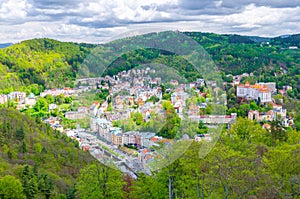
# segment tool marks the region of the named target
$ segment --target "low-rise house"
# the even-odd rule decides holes
[[[272,121],[277,119],[280,120],[285,121],[286,119],[287,114],[287,110],[282,108],[282,105],[279,105],[272,103],[273,109],[265,113],[260,112],[256,110],[250,110],[248,113],[248,119],[253,120],[255,120],[259,122],[264,121]]]
[[[23,103],[19,104],[18,103],[16,109],[19,110],[21,110],[26,109],[26,105]]]
[[[190,116],[199,116],[200,114],[200,112],[199,107],[193,104],[192,103],[189,107],[188,112],[187,110],[187,115]]]
[[[51,111],[59,107],[55,104],[49,104],[48,106],[48,110]]]
[[[8,102],[8,96],[3,94],[0,94],[0,104],[4,104],[4,103]]]
[[[197,134],[194,136],[194,140],[197,141],[203,141],[203,140],[208,142],[212,141],[212,139],[210,135],[208,134]]]
[[[197,87],[201,87],[205,86],[205,80],[203,79],[197,78],[196,81],[196,85]]]
[[[51,125],[52,124],[59,124],[59,118],[55,117],[51,117],[43,119],[43,122],[47,123]]]
[[[265,125],[264,123],[262,127],[267,130],[270,131],[271,129],[271,125],[267,123],[265,123]]]
[[[143,132],[139,134],[140,140],[140,144],[142,147],[149,148],[153,146],[153,145],[157,145],[156,143],[151,140],[155,135],[155,133],[147,132]]]
[[[74,120],[77,119],[84,119],[86,117],[86,113],[85,112],[77,111],[69,111],[65,113],[65,117],[68,119]]]
[[[189,94],[185,92],[175,92],[171,94],[171,102],[174,106],[176,103],[177,102],[178,102],[183,106],[185,106],[186,100],[189,96]]]
[[[289,90],[292,90],[292,86],[283,86],[283,89],[285,92]]]
[[[25,106],[29,106],[29,108],[31,108],[36,104],[37,98],[37,96],[36,98],[32,92],[28,97],[26,97],[24,102]]]
[[[235,113],[231,113],[231,115],[211,115],[193,116],[189,116],[188,118],[189,120],[197,122],[201,121],[205,124],[229,124],[234,123],[237,117],[237,114]]]
[[[118,96],[115,97],[113,101],[114,108],[119,109],[123,109],[124,107],[124,98],[123,97],[118,95]]]
[[[194,82],[190,82],[189,85],[190,90],[191,89],[195,87],[196,85],[196,83]]]
[[[26,93],[25,92],[21,92],[17,91],[16,92],[12,92],[8,94],[8,99],[10,100],[14,100],[20,102],[24,102],[26,97]]]
[[[60,131],[58,132],[63,132],[63,126],[59,124],[56,124],[51,126],[54,130]]]
[[[65,88],[63,89],[55,89],[45,90],[45,91],[40,93],[41,98],[42,97],[45,97],[46,95],[57,96],[62,94],[66,96],[71,96],[77,93],[76,92],[74,89],[70,88]]]

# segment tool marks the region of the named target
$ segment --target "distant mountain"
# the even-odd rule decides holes
[[[260,42],[258,43],[264,42],[268,42],[272,39],[271,38],[265,37],[251,36],[245,36],[247,37],[251,40],[255,42]]]
[[[282,47],[297,46],[299,49],[300,47],[300,34],[297,34],[293,35],[288,35],[276,37],[271,39],[271,42],[276,45],[281,45]]]
[[[3,48],[5,48],[9,46],[13,45],[13,43],[0,43],[0,49]]]
[[[287,84],[299,89],[300,94],[300,80],[298,80],[300,63],[299,54],[299,49],[289,51],[288,47],[293,46],[300,48],[300,34],[292,35],[285,37],[266,38],[266,37],[236,35],[195,32],[184,32],[182,33],[192,38],[196,41],[206,50],[220,70],[226,74],[230,73],[234,75],[253,72],[258,81],[275,81],[281,87]],[[78,69],[84,69],[89,74],[96,76],[100,74],[85,68],[80,65],[84,60],[96,46],[92,44],[80,44],[69,42],[62,42],[46,38],[44,39],[34,39],[21,42],[0,50],[0,90],[9,89],[19,89],[27,85],[38,84],[42,88],[67,87],[73,87],[75,78],[79,77]],[[106,72],[111,75],[121,71],[131,69],[140,64],[152,62],[159,63],[175,67],[189,80],[193,81],[198,75],[194,71],[190,71],[186,61],[179,56],[173,54],[152,49],[146,49],[129,52],[111,64],[111,69]],[[261,45],[262,42],[269,42],[270,45]]]

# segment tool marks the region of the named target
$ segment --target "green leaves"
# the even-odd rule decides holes
[[[122,198],[123,193],[122,192],[123,182],[119,179],[121,179],[121,174],[119,171],[111,169],[105,166],[102,166],[93,164],[81,170],[80,174],[77,181],[76,188],[78,197],[85,199],[99,199],[104,198],[102,199],[111,198]]]
[[[0,197],[4,199],[8,199],[12,198],[17,199],[24,199],[26,198],[23,192],[22,182],[13,176],[9,175],[5,175],[7,176],[0,178]]]

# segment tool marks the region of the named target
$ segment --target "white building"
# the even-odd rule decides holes
[[[18,92],[12,92],[8,94],[8,99],[11,100],[15,100],[19,102],[24,102],[25,98],[26,98],[26,94],[25,92],[21,92],[17,91]]]
[[[0,104],[3,104],[7,102],[8,100],[8,99],[7,95],[1,94],[0,95]]]
[[[237,86],[237,97],[241,97],[250,100],[252,99],[257,100],[260,98],[261,103],[272,102],[271,94],[271,90],[267,87],[267,85],[263,83],[252,85],[249,84],[249,82],[246,82],[246,84],[241,84]]]
[[[130,132],[125,132],[123,135],[123,143],[124,145],[128,145],[137,144],[137,140],[139,136],[138,134],[140,133],[136,131],[128,131]]]

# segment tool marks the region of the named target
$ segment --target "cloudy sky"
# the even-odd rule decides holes
[[[11,42],[16,42],[27,39],[45,37],[66,41],[101,43],[114,38],[134,32],[139,32],[155,30],[169,30],[192,31],[223,33],[235,33],[245,35],[274,36],[286,34],[291,34],[300,33],[300,0],[142,0],[41,0],[0,0],[0,43]]]

